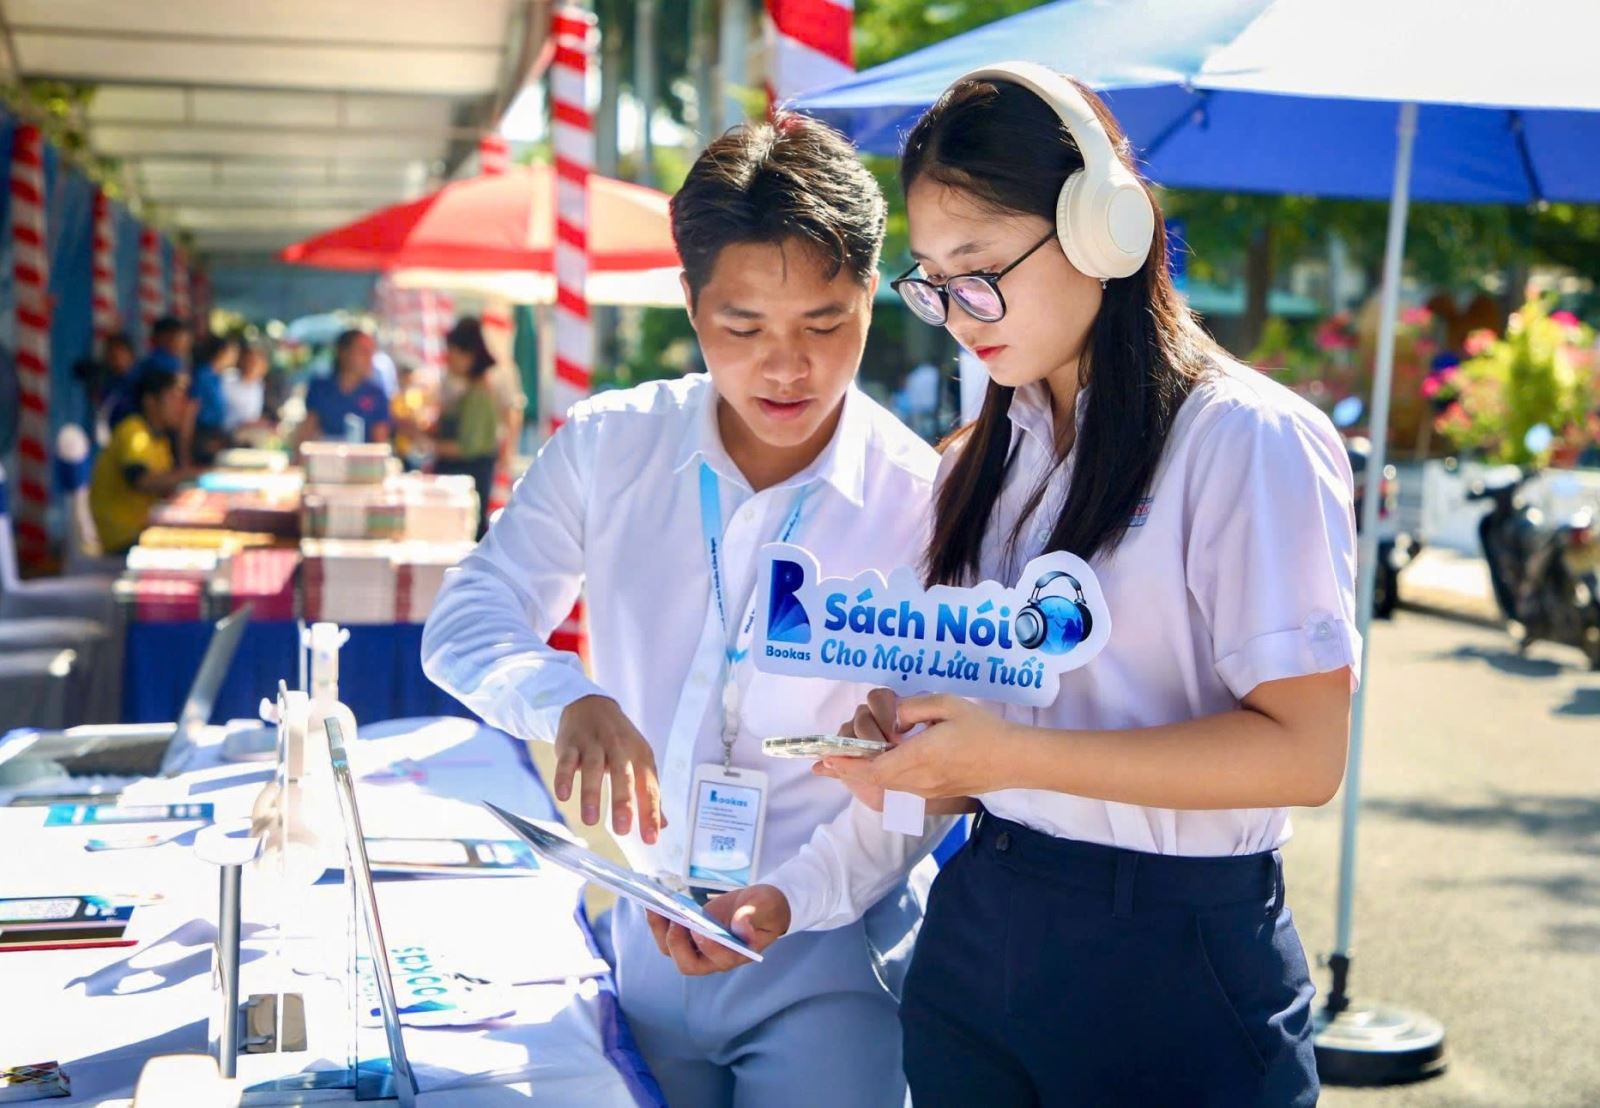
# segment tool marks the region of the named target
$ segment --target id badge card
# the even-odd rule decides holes
[[[725,770],[720,764],[702,764],[696,768],[691,790],[692,835],[684,875],[688,886],[726,891],[749,886],[758,870],[764,825],[767,775],[759,770],[734,767]]]

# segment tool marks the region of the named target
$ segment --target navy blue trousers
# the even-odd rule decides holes
[[[1282,862],[1277,852],[1223,859],[1153,855],[1056,838],[983,814],[969,843],[938,874],[906,982],[901,1009],[906,1074],[917,1108],[949,1106],[1299,1106],[1316,1104],[1318,1085],[1310,1036],[1313,988],[1301,944],[1283,900]]]

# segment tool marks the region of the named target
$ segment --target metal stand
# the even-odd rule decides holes
[[[217,1060],[222,1078],[232,1079],[237,1076],[237,1057],[239,1045],[239,989],[241,882],[242,865],[220,866],[220,898],[217,944],[222,1003],[218,1056]]]
[[[254,994],[241,1002],[242,883],[244,867],[257,858],[262,842],[251,835],[249,819],[205,828],[196,839],[196,854],[219,868],[219,901],[215,955],[215,979],[219,992],[219,1007],[212,1018],[210,1051],[222,1076],[250,1085],[241,1092],[241,1104],[303,1104],[313,1100],[348,1097],[354,1076],[343,1070],[274,1074],[263,1081],[260,1066],[246,1062],[241,1076],[241,1056],[286,1055],[308,1051],[305,997],[299,992],[279,991]],[[286,1058],[282,1064],[299,1071],[301,1064]]]
[[[1350,958],[1335,954],[1328,959],[1333,982],[1325,1008],[1314,1016],[1314,1045],[1319,1075],[1325,1085],[1374,1086],[1415,1082],[1441,1073],[1446,1067],[1444,1027],[1438,1021],[1423,1013],[1386,1006],[1353,1006],[1347,992]]]
[[[241,1005],[241,939],[243,869],[258,856],[262,842],[251,835],[248,819],[235,824],[212,826],[202,831],[196,840],[196,854],[219,867],[219,899],[215,956],[216,981],[220,995],[220,1008],[213,1023],[211,1050],[223,1078],[237,1079],[240,1053],[253,1054],[305,1051],[303,997],[294,993],[254,995]]]

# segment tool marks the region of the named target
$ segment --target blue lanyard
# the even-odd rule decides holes
[[[724,639],[724,652],[722,701],[723,717],[722,738],[724,771],[730,768],[733,747],[738,733],[739,709],[739,693],[736,678],[736,666],[748,655],[748,649],[739,649],[739,641],[746,641],[755,620],[757,590],[753,590],[745,619],[737,634],[731,636],[723,574],[721,544],[722,518],[718,475],[703,461],[700,470],[700,493],[702,528],[707,550],[712,586]],[[802,486],[797,493],[789,513],[775,540],[787,543],[798,528],[810,487]]]
[[[719,479],[715,471],[703,461],[700,468],[700,500],[702,527],[708,555],[712,587],[725,639],[725,661],[729,671],[727,677],[731,681],[731,670],[747,655],[748,649],[738,649],[738,641],[749,634],[755,618],[755,593],[751,598],[745,619],[736,636],[731,636],[722,568],[721,536],[722,530]],[[789,542],[800,524],[810,485],[800,487],[787,518],[774,541]]]

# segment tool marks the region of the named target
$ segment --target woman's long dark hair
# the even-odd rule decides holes
[[[1077,460],[1068,495],[1046,549],[1071,551],[1086,560],[1115,549],[1150,485],[1176,414],[1196,381],[1209,370],[1215,349],[1171,284],[1161,210],[1153,194],[1157,225],[1148,260],[1133,276],[1108,282],[1080,364],[1080,387],[1092,383],[1078,426],[1057,429],[1058,443],[1064,446],[1075,433]],[[909,135],[901,159],[901,181],[906,192],[921,177],[954,188],[996,212],[1033,214],[1054,222],[1058,193],[1069,175],[1084,166],[1077,147],[1055,111],[1033,93],[1014,83],[983,80],[956,83],[921,117]],[[942,447],[965,444],[937,498],[934,529],[924,569],[929,584],[976,581],[982,540],[999,497],[1010,455],[1011,429],[1008,413],[1015,390],[990,382],[979,418],[953,434]],[[1131,166],[1122,130],[1098,97],[1079,85],[1122,159]],[[1009,540],[1014,550],[1023,524],[1043,497],[1049,474],[1041,479]]]
[[[459,318],[446,335],[446,346],[463,351],[473,358],[473,362],[468,372],[468,378],[474,381],[481,380],[495,364],[495,359],[486,342],[479,319],[471,316],[464,316]]]

